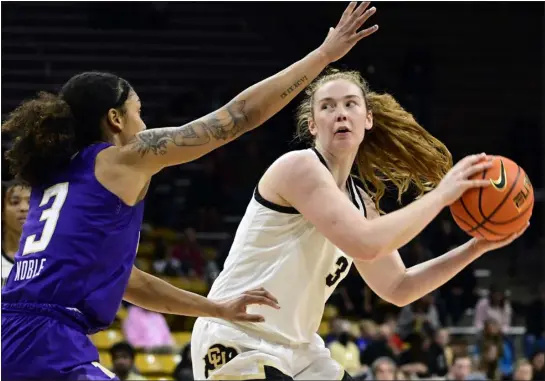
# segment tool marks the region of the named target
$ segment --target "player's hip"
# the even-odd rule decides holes
[[[285,345],[265,339],[261,335],[256,335],[241,329],[220,323],[210,319],[198,319],[194,327],[191,347],[194,375],[195,379],[220,379],[236,377],[235,379],[265,379],[267,367],[273,368],[290,377],[294,377],[311,364],[318,358],[330,358],[329,352],[325,347],[322,340],[311,343],[298,345]],[[334,370],[335,375],[338,370]]]
[[[18,380],[51,378],[52,379],[68,379],[67,374],[77,367],[98,361],[98,352],[86,334],[55,319],[46,316],[11,313],[3,313],[1,318],[2,330],[1,334],[2,358],[2,370],[3,378]]]

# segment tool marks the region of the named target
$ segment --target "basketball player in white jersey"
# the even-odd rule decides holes
[[[22,232],[22,227],[26,219],[29,207],[30,188],[16,181],[2,183],[2,225],[1,272],[2,286],[7,278],[14,263],[13,258],[18,249],[20,237]]]
[[[317,332],[327,300],[353,263],[370,288],[383,299],[398,306],[409,304],[439,287],[483,253],[510,243],[519,233],[497,243],[473,239],[465,244],[434,259],[407,269],[397,251],[423,230],[443,208],[454,202],[469,188],[488,186],[488,180],[469,180],[470,176],[490,167],[490,158],[484,154],[468,156],[452,167],[452,159],[446,147],[422,128],[391,96],[371,93],[358,72],[331,72],[312,83],[299,110],[299,135],[308,137],[312,148],[288,153],[276,160],[260,180],[238,229],[224,267],[208,295],[212,299],[229,298],[248,288],[264,287],[277,298],[280,309],[252,306],[249,310],[266,318],[263,323],[230,323],[221,319],[199,318],[192,334],[192,360],[195,379],[277,379],[314,380],[351,379],[340,365],[333,360]],[[391,182],[398,187],[400,197],[410,185],[425,195],[409,205],[388,215],[379,215],[378,202],[384,193],[385,182]],[[359,176],[351,175],[356,166]]]

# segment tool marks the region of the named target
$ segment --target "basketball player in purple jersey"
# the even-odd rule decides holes
[[[112,323],[122,299],[144,308],[162,313],[222,318],[227,320],[262,321],[262,316],[246,314],[247,304],[260,304],[278,308],[275,298],[263,289],[251,290],[233,299],[216,302],[176,288],[133,267],[143,213],[143,202],[151,177],[165,167],[192,161],[263,123],[285,106],[330,63],[342,58],[358,41],[376,31],[377,26],[357,31],[375,9],[366,10],[368,3],[350,3],[335,30],[331,29],[323,44],[304,58],[281,72],[245,90],[226,105],[212,113],[184,126],[147,130],[140,116],[141,102],[128,82],[112,74],[90,72],[76,75],[65,84],[58,95],[45,94],[24,103],[12,113],[1,129],[16,135],[13,148],[6,154],[13,173],[32,187],[29,212],[13,267],[2,293],[2,377],[7,380],[42,380],[109,379],[114,376],[98,364],[98,353],[87,336],[107,327]]]

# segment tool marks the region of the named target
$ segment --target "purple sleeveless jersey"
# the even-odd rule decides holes
[[[99,368],[91,363],[98,360],[98,353],[86,336],[107,327],[113,322],[128,282],[136,254],[143,215],[144,202],[130,208],[97,181],[94,172],[96,155],[102,150],[110,146],[107,142],[86,147],[76,155],[67,169],[57,174],[49,185],[32,189],[30,207],[13,268],[2,291],[2,372],[6,379],[43,379],[49,375],[55,379],[94,379],[94,374]],[[99,371],[99,378],[108,379]]]

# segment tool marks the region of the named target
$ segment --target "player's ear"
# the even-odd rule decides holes
[[[307,120],[309,132],[310,132],[312,136],[316,137],[317,133],[317,127],[313,119],[309,117],[309,119]]]
[[[121,132],[123,129],[123,117],[119,109],[112,108],[107,111],[106,120],[108,127],[113,131],[111,132],[117,133]]]
[[[373,126],[373,114],[371,110],[369,110],[367,111],[365,129],[367,130],[371,130]]]

